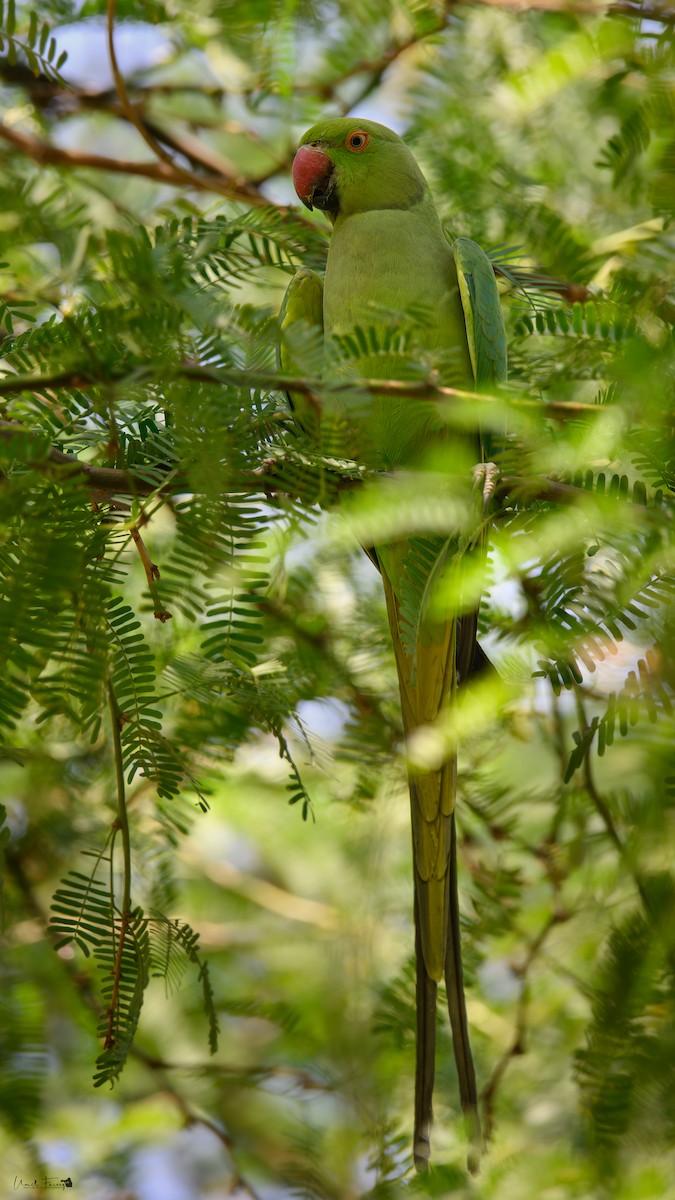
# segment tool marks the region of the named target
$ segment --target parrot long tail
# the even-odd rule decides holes
[[[461,1106],[469,1127],[468,1131],[470,1147],[468,1157],[468,1169],[473,1174],[478,1173],[482,1142],[476,1079],[471,1051],[463,981],[457,876],[456,822],[453,811],[449,871],[450,875],[448,935],[446,949],[445,976],[447,999],[452,1035],[454,1056],[458,1076]]]
[[[454,812],[451,819],[451,840],[448,866],[450,885],[446,951],[444,972],[455,1063],[458,1077],[461,1107],[467,1122],[469,1143],[467,1166],[472,1174],[478,1174],[482,1145],[476,1078],[471,1051],[463,981],[457,876],[456,824]],[[430,1154],[430,1133],[433,1117],[432,1101],[435,1071],[437,982],[428,975],[424,959],[419,911],[419,893],[416,887],[415,902],[416,1005],[416,1059],[414,1133],[413,1146],[416,1170],[427,1171]]]
[[[430,1131],[432,1120],[432,1101],[435,1072],[437,982],[429,977],[424,962],[417,897],[415,901],[416,1002],[416,1061],[413,1153],[415,1165],[418,1171],[426,1171],[430,1155]]]
[[[470,1137],[469,1170],[477,1170],[480,1142],[476,1081],[470,1049],[462,973],[457,878],[457,853],[454,809],[456,796],[456,761],[451,757],[439,767],[412,771],[409,777],[414,867],[417,1032],[414,1140],[414,1159],[417,1170],[425,1171],[429,1160],[435,1061],[437,982],[445,976],[461,1102]],[[463,681],[469,674],[475,646],[475,615],[421,625],[412,655],[403,636],[400,603],[391,579],[405,577],[405,544],[377,548],[400,684],[403,724],[406,737],[438,717],[453,691],[456,677]]]

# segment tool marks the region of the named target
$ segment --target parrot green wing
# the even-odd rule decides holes
[[[296,272],[288,285],[280,311],[279,322],[282,334],[295,324],[301,321],[308,325],[318,327],[323,331],[323,279],[315,272],[305,267]],[[286,369],[284,359],[288,352],[283,337],[279,353],[279,365]]]
[[[294,275],[287,288],[280,312],[279,323],[281,335],[277,351],[277,367],[290,374],[303,373],[307,368],[307,363],[317,359],[317,374],[323,346],[323,279],[316,272],[303,268]],[[315,436],[318,429],[318,414],[312,398],[296,393],[288,393],[289,402],[298,425],[311,436]]]
[[[460,292],[475,383],[478,387],[504,381],[507,373],[506,337],[497,284],[490,259],[477,243],[467,238],[457,238],[452,247],[457,270]]]

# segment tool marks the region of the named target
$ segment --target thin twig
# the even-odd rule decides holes
[[[201,187],[202,178],[187,170],[174,160],[161,143],[155,133],[156,128],[143,118],[131,102],[127,91],[125,82],[118,65],[114,41],[114,25],[118,0],[107,0],[107,46],[117,95],[122,114],[134,127],[157,158],[177,173],[186,184],[193,185],[196,179]],[[167,144],[173,143],[174,148],[189,158],[190,152],[169,134],[165,136]],[[200,165],[216,176],[222,173],[220,166],[214,161],[206,164],[202,158]]]
[[[114,1043],[114,1027],[121,983],[123,956],[131,914],[131,844],[126,799],[123,757],[121,739],[121,723],[122,719],[112,684],[109,680],[106,686],[110,711],[117,794],[117,803],[116,830],[120,832],[122,844],[123,870],[123,885],[119,937],[113,972],[113,987],[107,1014],[108,1020],[104,1046],[108,1050]]]
[[[495,1097],[500,1083],[509,1065],[513,1059],[525,1053],[525,1038],[527,1027],[527,1012],[529,1000],[529,982],[528,975],[546,940],[555,925],[568,918],[568,914],[555,908],[541,928],[537,936],[530,944],[524,961],[517,971],[521,981],[521,988],[516,1010],[514,1033],[512,1041],[498,1061],[487,1083],[480,1094],[483,1107],[483,1128],[486,1143],[490,1141],[494,1126],[494,1111]]]
[[[123,77],[120,71],[115,50],[114,37],[114,25],[116,13],[117,0],[107,0],[107,18],[106,22],[107,44],[112,73],[119,102],[124,114],[128,120],[136,129],[153,153],[163,162],[183,174],[183,169],[176,165],[167,152],[147,129],[139,115],[130,102]]]
[[[109,468],[82,461],[75,455],[50,447],[47,452],[27,461],[27,465],[37,469],[48,466],[61,469],[64,475],[82,476],[93,492],[108,496],[119,494],[138,496],[146,496],[152,494],[172,494],[187,489],[187,481],[172,470],[164,472],[158,480],[140,476],[125,468]],[[0,439],[10,442],[17,438],[43,438],[46,431],[31,429],[16,422],[0,422]],[[147,467],[148,472],[158,469]]]
[[[151,559],[140,532],[140,526],[147,523],[147,518],[142,511],[140,516],[131,524],[129,531],[135,545],[144,568],[149,589],[154,605],[153,617],[163,623],[172,618],[172,613],[168,610],[162,608],[155,584],[160,577],[160,569]]]
[[[590,745],[583,759],[583,774],[585,789],[587,794],[604,825],[607,833],[617,852],[620,860],[633,880],[647,916],[652,916],[652,906],[641,876],[631,859],[626,846],[619,833],[608,805],[596,785],[591,763],[591,748]],[[577,685],[575,689],[575,698],[581,736],[588,734],[589,728],[581,688]]]
[[[292,631],[295,639],[312,647],[321,657],[324,662],[331,666],[341,680],[346,684],[361,717],[366,719],[375,716],[380,730],[389,726],[392,745],[401,738],[401,727],[393,724],[383,711],[377,695],[363,688],[355,681],[348,667],[337,655],[329,634],[308,629],[299,621],[289,609],[276,600],[268,596],[258,602],[257,608]]]
[[[583,757],[583,773],[585,788],[588,795],[601,818],[609,836],[620,856],[623,860],[625,854],[625,846],[614,823],[612,815],[604,799],[599,792],[595,784],[590,758],[590,746],[589,751]],[[589,732],[589,728],[580,687],[576,686],[574,690],[578,721],[582,737]]]

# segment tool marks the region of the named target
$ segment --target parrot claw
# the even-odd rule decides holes
[[[474,490],[480,492],[482,499],[483,508],[486,509],[494,495],[500,473],[499,468],[494,462],[477,463],[472,469],[473,484]]]

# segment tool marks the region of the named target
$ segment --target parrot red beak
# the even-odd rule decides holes
[[[298,150],[293,161],[292,172],[293,183],[298,197],[310,211],[315,205],[323,209],[331,207],[330,198],[334,190],[335,183],[333,161],[321,150],[311,145],[303,145]]]

